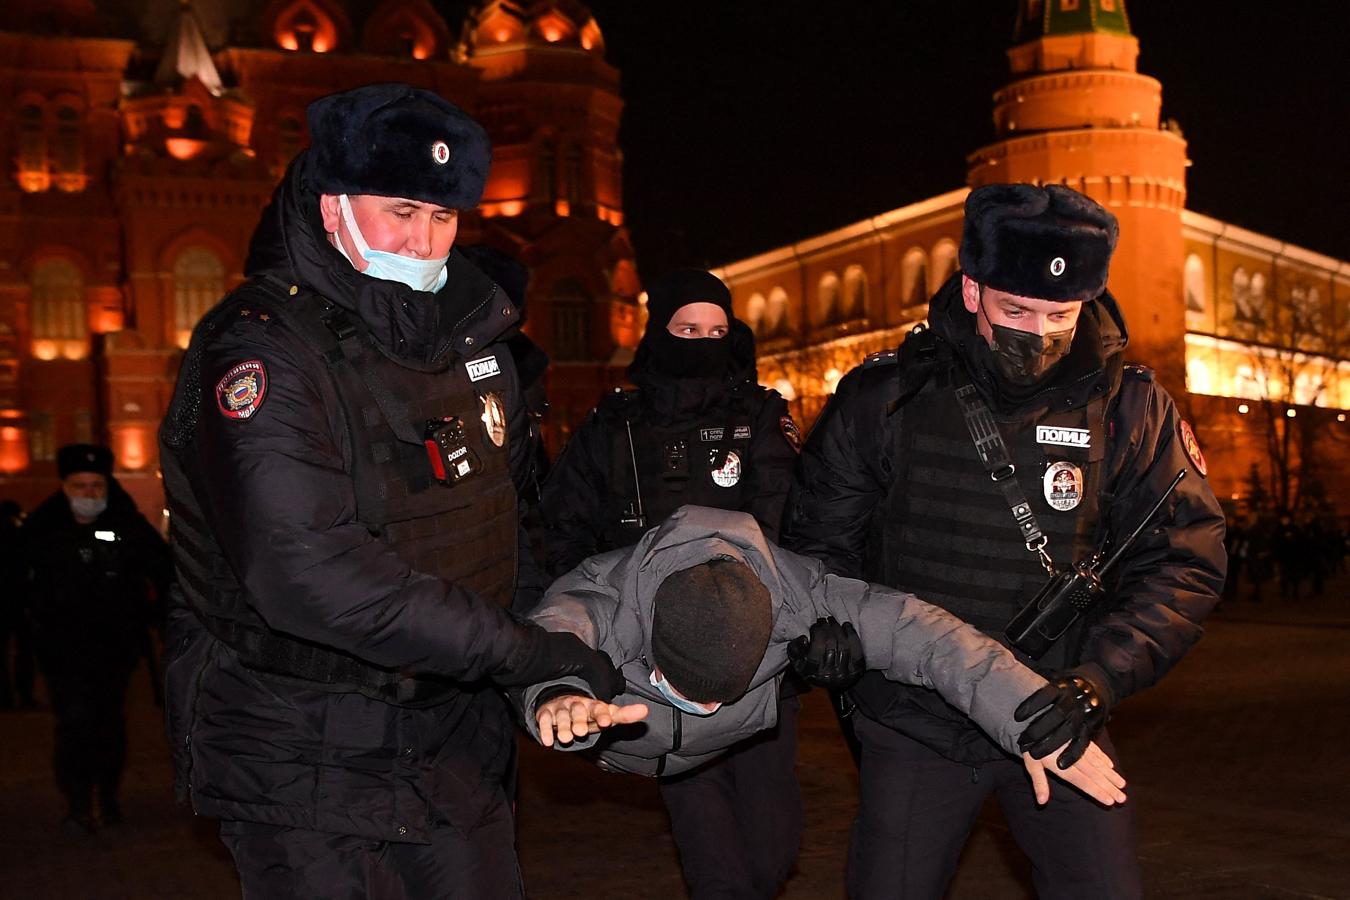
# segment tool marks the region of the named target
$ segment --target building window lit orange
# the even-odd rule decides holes
[[[817,312],[818,322],[822,324],[829,324],[838,320],[842,312],[841,308],[840,285],[838,277],[832,271],[823,275],[818,285],[817,298]]]
[[[841,317],[847,320],[860,318],[866,315],[868,288],[867,276],[861,266],[854,265],[848,267],[844,272]]]
[[[775,286],[770,292],[764,317],[763,332],[764,337],[774,337],[786,334],[789,329],[788,315],[787,311],[788,303],[788,296],[785,290],[779,286]]]
[[[77,110],[69,106],[63,106],[57,111],[53,150],[54,180],[57,189],[69,193],[82,191],[86,186],[87,180],[84,169],[84,138],[80,114]]]
[[[83,280],[79,269],[70,260],[52,259],[41,263],[33,269],[31,284],[31,326],[33,355],[42,360],[65,359],[82,359],[88,355],[88,325]]]
[[[929,297],[928,290],[927,256],[921,248],[913,248],[904,255],[901,266],[901,299],[903,307],[911,307],[927,304]]]
[[[188,345],[192,330],[201,318],[225,293],[225,266],[215,252],[203,247],[189,247],[179,254],[173,265],[174,316],[175,340],[178,346],[185,349]]]
[[[38,192],[48,190],[50,183],[43,110],[38,105],[28,104],[19,111],[16,137],[16,179],[21,189],[26,192]]]

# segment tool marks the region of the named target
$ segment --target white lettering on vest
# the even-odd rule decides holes
[[[469,377],[471,382],[476,382],[485,378],[500,374],[500,368],[495,356],[470,361],[466,364]]]
[[[1090,432],[1086,429],[1047,426],[1037,425],[1036,439],[1038,443],[1083,448],[1090,448]]]

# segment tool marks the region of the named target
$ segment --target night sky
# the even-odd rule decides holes
[[[608,59],[621,70],[626,107],[621,142],[625,155],[625,209],[646,280],[673,265],[725,263],[964,185],[965,154],[993,140],[991,94],[1008,81],[1006,56],[1016,10],[1013,0],[893,0],[886,2],[682,0],[672,3],[590,0],[606,40]],[[1178,120],[1189,143],[1188,208],[1320,252],[1350,261],[1350,229],[1343,224],[1350,204],[1350,81],[1344,63],[1350,4],[1135,0],[1127,6],[1140,48],[1139,70],[1163,82],[1163,117]]]

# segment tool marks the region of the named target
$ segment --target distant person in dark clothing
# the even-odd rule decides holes
[[[22,608],[26,575],[22,561],[18,532],[22,519],[22,509],[14,500],[0,501],[0,585],[4,586],[0,599],[0,708],[14,708],[16,703],[23,708],[34,708],[34,665],[28,623]],[[10,650],[11,637],[14,645],[12,668]]]
[[[151,619],[155,598],[164,596],[172,572],[167,545],[112,476],[113,456],[106,447],[77,443],[61,448],[57,458],[62,487],[35,509],[19,531],[29,582],[27,597],[38,664],[46,681],[56,722],[54,765],[57,782],[68,802],[66,829],[74,833],[91,834],[97,827],[92,813],[95,787],[104,826],[121,822],[118,788],[126,757],[125,698],[128,682],[143,648],[142,633]]]

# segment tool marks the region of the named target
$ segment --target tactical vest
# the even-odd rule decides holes
[[[519,545],[516,494],[510,474],[506,403],[510,398],[511,359],[503,347],[491,347],[468,359],[452,356],[449,365],[421,366],[391,359],[376,349],[361,325],[332,304],[312,294],[278,297],[277,286],[258,278],[247,288],[264,289],[287,327],[302,338],[325,362],[347,421],[358,521],[415,570],[468,588],[506,607],[511,603]],[[332,691],[357,691],[382,700],[413,706],[440,702],[457,688],[447,680],[384,671],[335,650],[270,632],[255,612],[212,538],[189,491],[182,491],[185,509],[175,511],[172,521],[184,594],[210,631],[235,649],[247,666]],[[462,425],[465,475],[451,486],[437,481],[423,437],[430,421],[442,423],[453,417]]]
[[[610,469],[604,531],[599,549],[603,551],[634,545],[646,531],[658,525],[683,504],[741,511],[750,501],[746,480],[753,462],[749,456],[756,416],[749,390],[732,389],[727,402],[695,424],[669,428],[652,422],[641,408],[639,391],[619,391],[603,399],[597,411],[608,429]]]
[[[902,589],[947,610],[1000,642],[1007,622],[1049,579],[1037,553],[1030,552],[1005,498],[979,458],[955,394],[961,369],[954,363],[940,367],[936,375],[893,415],[892,478],[885,498],[873,519],[867,556],[867,579]],[[994,416],[1015,468],[1014,475],[1048,541],[1045,549],[1061,568],[1089,554],[1096,538],[1100,475],[1105,454],[1105,399],[1078,408],[1016,417]],[[972,763],[1002,757],[1002,752],[970,721],[932,690],[890,682],[871,672],[852,691],[858,704],[868,715],[931,746],[950,758]],[[1081,633],[1081,623],[1064,636],[1036,664],[1019,654],[1022,661],[1045,672],[1071,665]]]

